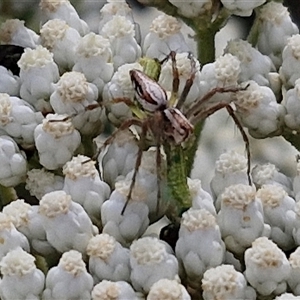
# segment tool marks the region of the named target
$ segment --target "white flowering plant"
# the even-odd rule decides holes
[[[69,0],[40,0],[41,27],[37,32],[27,28],[23,20],[9,19],[0,24],[0,281],[0,298],[4,300],[25,299],[207,299],[280,299],[286,295],[300,298],[300,259],[299,158],[293,158],[295,171],[287,175],[268,160],[253,167],[256,155],[251,145],[268,138],[282,137],[300,151],[300,34],[287,9],[279,0],[206,0],[200,1],[138,0],[141,4],[157,9],[149,29],[143,36],[132,15],[139,13],[124,0],[108,0],[101,8],[94,31],[79,15]],[[231,117],[239,132],[246,150],[244,156],[233,150],[221,154],[214,166],[208,163],[213,146],[205,153],[207,161],[200,164],[196,159],[197,150],[203,143],[202,132],[208,118],[223,109]],[[221,55],[216,55],[216,35],[234,16],[254,18],[246,40],[232,38],[225,46]],[[227,135],[222,130],[225,125],[219,122],[218,129],[209,135]],[[205,170],[202,176],[195,176],[197,169]],[[201,180],[209,180],[210,186],[202,186]],[[216,173],[207,179],[211,170]]]

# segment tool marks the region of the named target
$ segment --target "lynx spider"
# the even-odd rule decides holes
[[[133,174],[126,201],[121,213],[123,215],[130,200],[135,183],[137,174],[140,166],[143,152],[143,147],[147,133],[151,133],[157,148],[156,153],[157,183],[159,188],[160,179],[161,157],[161,147],[165,142],[172,143],[179,145],[188,139],[193,132],[193,124],[205,119],[220,109],[225,108],[237,126],[242,135],[245,145],[248,160],[247,171],[248,181],[251,186],[250,169],[250,151],[249,140],[232,107],[228,101],[221,102],[210,105],[204,105],[217,93],[223,93],[236,92],[248,88],[234,87],[217,87],[211,90],[204,96],[196,100],[192,106],[183,114],[181,109],[194,81],[196,72],[196,64],[192,54],[187,55],[191,62],[191,71],[190,76],[186,81],[181,95],[178,98],[179,80],[179,73],[176,65],[175,52],[171,51],[169,55],[160,63],[163,63],[170,58],[172,61],[172,69],[173,75],[172,92],[169,100],[165,91],[159,83],[149,77],[141,71],[134,69],[129,72],[132,83],[135,90],[135,98],[145,114],[144,118],[133,117],[124,121],[117,130],[113,132],[111,136],[105,140],[100,150],[109,145],[120,131],[125,130],[134,125],[141,128],[140,139],[140,145],[137,156]],[[125,98],[116,98],[113,102],[123,102],[132,107],[138,107],[131,99]],[[160,190],[158,187],[158,201],[160,197]]]

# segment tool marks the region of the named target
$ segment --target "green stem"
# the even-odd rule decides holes
[[[286,131],[281,135],[289,142],[299,151],[300,151],[300,135],[299,133],[295,134],[290,131]]]
[[[214,61],[215,57],[215,34],[217,33],[212,31],[214,30],[206,30],[208,31],[201,32],[197,32],[195,36],[195,40],[197,44],[198,59],[201,63],[202,66],[206,64]]]
[[[6,187],[2,185],[0,185],[0,201],[1,211],[3,207],[4,206],[10,203],[18,198],[14,188],[10,187]]]
[[[168,187],[171,192],[172,201],[169,206],[169,210],[168,215],[169,219],[174,222],[178,222],[178,218],[180,218],[182,213],[188,209],[192,206],[192,201],[187,182],[187,178],[186,159],[184,151],[181,145],[173,145],[169,143],[165,143],[164,148],[166,152],[167,162],[167,171]]]
[[[84,155],[89,157],[93,157],[95,153],[95,145],[92,137],[91,136],[87,136],[83,135],[82,138],[82,144],[84,149],[79,150],[79,152],[84,154]]]
[[[201,134],[204,124],[204,119],[203,121],[198,123],[194,128],[194,132],[193,137],[194,137],[190,146],[185,149],[185,154],[186,168],[188,176],[190,176],[193,166],[196,154],[196,150],[197,151],[200,138]]]

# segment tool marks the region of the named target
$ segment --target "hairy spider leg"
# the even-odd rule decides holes
[[[244,142],[247,155],[247,173],[248,181],[249,185],[252,185],[252,181],[250,176],[251,166],[250,159],[251,161],[250,148],[250,144],[249,139],[246,133],[239,120],[234,112],[233,108],[228,104],[226,107],[227,110],[229,114],[232,118],[239,130],[242,136]]]
[[[162,176],[161,171],[161,138],[159,137],[157,138],[156,151],[156,164],[157,182],[157,201],[156,212],[158,215],[160,205],[161,193],[161,189],[160,191],[161,185]]]
[[[195,78],[196,72],[196,62],[192,54],[193,53],[189,53],[188,58],[190,59],[191,65],[191,71],[190,76],[186,81],[185,85],[176,106],[179,109],[181,109],[192,86]]]
[[[112,143],[114,139],[115,139],[119,132],[123,131],[129,128],[130,126],[135,125],[141,127],[142,127],[143,123],[143,121],[139,119],[135,118],[131,118],[131,119],[126,120],[121,124],[119,128],[114,131],[104,142],[99,148],[92,158],[92,160],[97,160],[97,158],[102,150],[106,147],[111,143]]]
[[[191,122],[197,122],[205,119],[217,111],[223,108],[226,108],[230,116],[231,117],[238,128],[242,136],[243,140],[245,144],[245,148],[247,155],[247,176],[249,185],[252,185],[252,181],[250,176],[251,166],[251,165],[250,142],[246,133],[240,122],[235,114],[234,110],[233,109],[229,103],[225,102],[219,102],[201,111],[195,112],[194,113],[192,117]]]
[[[185,114],[188,119],[190,119],[192,118],[199,113],[202,109],[203,104],[211,99],[215,94],[220,93],[228,93],[233,92],[233,93],[247,89],[249,85],[245,86],[247,87],[216,87],[211,90],[201,98],[198,99],[194,101],[194,104],[189,108]]]
[[[156,160],[157,190],[157,201],[156,212],[158,215],[160,205],[161,193],[161,183],[162,179],[161,168],[162,163],[161,160],[161,155],[162,137],[163,117],[163,115],[161,111],[156,111],[158,112],[155,112],[149,123],[150,128],[156,140]]]
[[[150,129],[156,141],[156,159],[157,181],[157,206],[156,211],[159,212],[159,205],[161,194],[160,188],[161,176],[160,169],[161,171],[161,138],[162,140],[161,132],[161,128],[163,120],[162,112],[156,111],[153,116],[149,118],[143,122],[141,122],[140,126],[142,130],[140,135],[139,148],[137,155],[133,176],[132,176],[130,185],[129,190],[125,204],[120,214],[123,215],[130,200],[135,185],[136,179],[141,162],[144,148],[147,131]],[[133,124],[136,125],[138,124]]]
[[[172,61],[172,70],[173,76],[172,87],[172,91],[169,103],[171,105],[169,106],[174,106],[178,100],[178,96],[179,84],[180,83],[179,78],[179,74],[176,62],[176,53],[175,51],[171,51],[169,55]]]
[[[147,122],[142,122],[141,126],[140,126],[142,130],[140,137],[138,151],[136,160],[134,170],[133,176],[132,176],[128,194],[127,193],[126,201],[122,209],[121,214],[122,215],[123,215],[129,202],[130,201],[134,186],[135,186],[136,178],[139,168],[140,167],[143,153],[143,147],[145,143],[145,137],[147,132],[147,128],[148,126]]]
[[[79,113],[73,113],[73,114],[65,116],[64,118],[58,120],[52,119],[48,120],[48,122],[53,123],[58,122],[62,122],[72,119],[77,116],[78,116]],[[85,110],[80,113],[92,110],[100,107],[100,104],[98,103],[94,103],[96,104],[91,104],[85,107]]]

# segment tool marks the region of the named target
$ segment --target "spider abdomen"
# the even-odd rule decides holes
[[[139,70],[134,69],[130,71],[130,75],[136,94],[136,98],[143,108],[145,110],[149,112],[153,112],[158,110],[162,110],[166,108],[168,100],[167,95],[164,89],[155,81]]]

